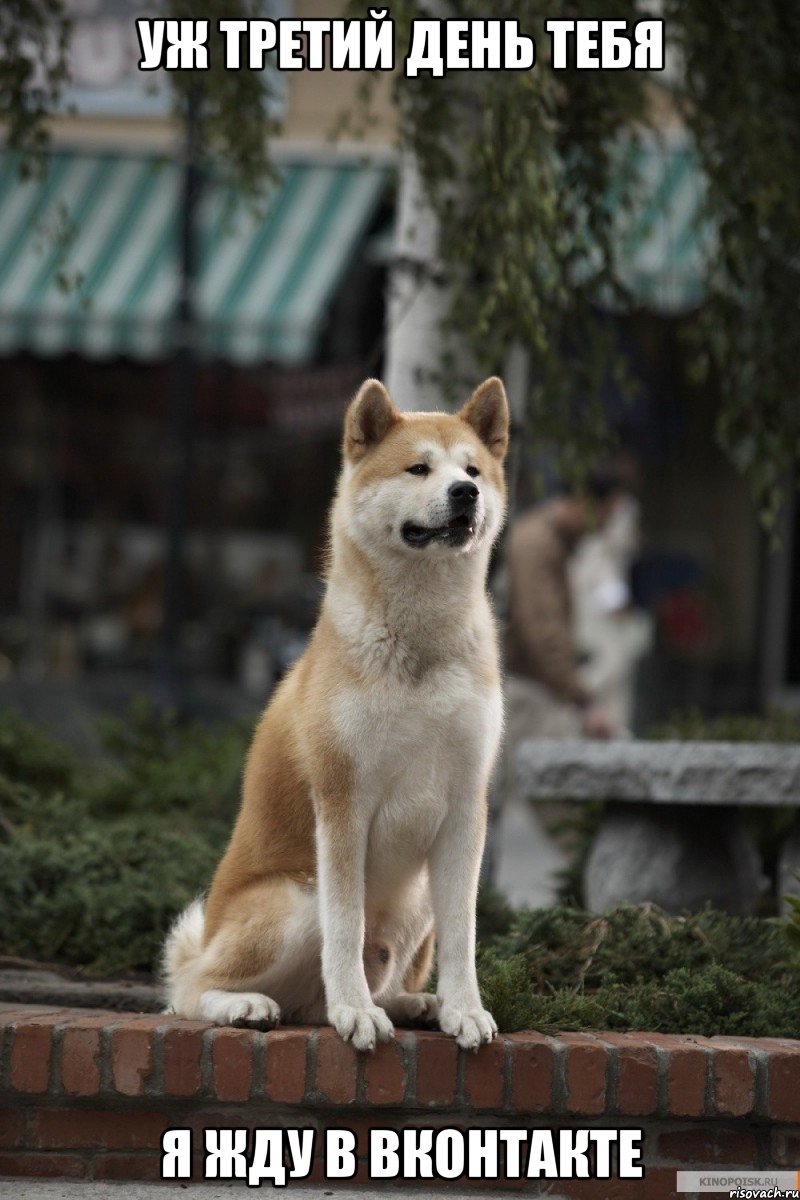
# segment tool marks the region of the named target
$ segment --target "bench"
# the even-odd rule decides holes
[[[587,860],[584,875],[584,901],[591,911],[602,911],[620,902],[653,902],[673,913],[710,904],[735,914],[753,914],[768,885],[757,847],[743,820],[744,807],[800,807],[800,746],[763,743],[526,740],[519,746],[516,765],[519,783],[525,795],[534,801],[607,802]],[[800,825],[796,822],[781,851],[778,878],[779,894],[800,893],[800,886],[792,874],[800,868]]]

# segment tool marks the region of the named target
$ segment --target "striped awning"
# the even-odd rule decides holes
[[[703,221],[704,181],[694,150],[685,135],[676,131],[673,135],[652,136],[629,140],[621,146],[617,171],[620,185],[629,184],[631,188],[631,206],[617,210],[616,231],[616,254],[619,274],[635,301],[658,312],[677,315],[702,304],[710,255],[714,252],[714,231]]]
[[[0,355],[22,350],[51,355],[72,351],[91,357],[159,358],[170,350],[178,277],[178,210],[180,202],[180,173],[175,164],[144,158],[59,152],[50,156],[42,175],[23,181],[11,156],[0,158]],[[200,249],[197,301],[200,352],[244,363],[266,360],[297,364],[315,354],[333,296],[363,239],[387,185],[388,170],[381,166],[296,162],[281,169],[280,181],[257,206],[229,187],[213,181],[205,187],[198,217]]]

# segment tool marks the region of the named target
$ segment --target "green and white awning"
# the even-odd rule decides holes
[[[89,357],[127,356],[153,359],[169,352],[176,299],[180,178],[176,165],[151,159],[55,152],[39,178],[21,181],[13,158],[0,157],[0,355],[22,350],[51,355],[73,351]],[[387,186],[386,167],[337,163],[288,164],[264,202],[257,209],[230,188],[213,182],[205,188],[199,211],[200,255],[197,294],[201,352],[245,363],[268,359],[289,363],[307,361],[316,351],[332,298],[366,233]]]
[[[89,357],[157,358],[169,353],[176,298],[180,177],[176,165],[154,159],[58,152],[51,156],[41,177],[23,181],[11,156],[0,156],[0,356],[21,350],[50,355],[73,351]],[[387,186],[388,168],[342,163],[295,163],[283,168],[280,180],[257,210],[230,188],[214,182],[206,186],[199,212],[200,264],[197,295],[201,352],[243,363],[272,360],[290,364],[310,360],[317,350],[331,302],[368,229]],[[685,312],[701,302],[712,239],[698,221],[704,184],[686,137],[630,141],[620,152],[619,180],[634,178],[635,203],[617,222],[619,272],[637,302],[667,314]]]
[[[658,312],[675,315],[689,310],[702,303],[709,259],[714,247],[713,232],[702,219],[701,213],[704,197],[704,181],[693,149],[685,135],[677,133],[630,140],[621,148],[618,168],[620,183],[631,183],[631,207],[619,212],[616,227],[616,245],[619,274],[637,302]]]

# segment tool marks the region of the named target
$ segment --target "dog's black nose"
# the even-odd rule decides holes
[[[448,494],[452,507],[462,511],[467,510],[475,505],[479,494],[479,488],[472,482],[468,480],[464,481],[459,481],[451,484],[448,490]]]

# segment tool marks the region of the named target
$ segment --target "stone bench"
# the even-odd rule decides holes
[[[608,801],[588,857],[584,877],[584,899],[589,909],[599,912],[621,902],[653,902],[672,912],[697,908],[707,903],[736,914],[752,914],[767,885],[759,853],[742,817],[742,807],[800,806],[800,746],[761,743],[528,740],[521,744],[517,757],[518,778],[525,795],[534,800],[578,802]],[[800,828],[796,825],[783,847],[779,864],[779,893],[800,891],[792,873],[800,867]]]

